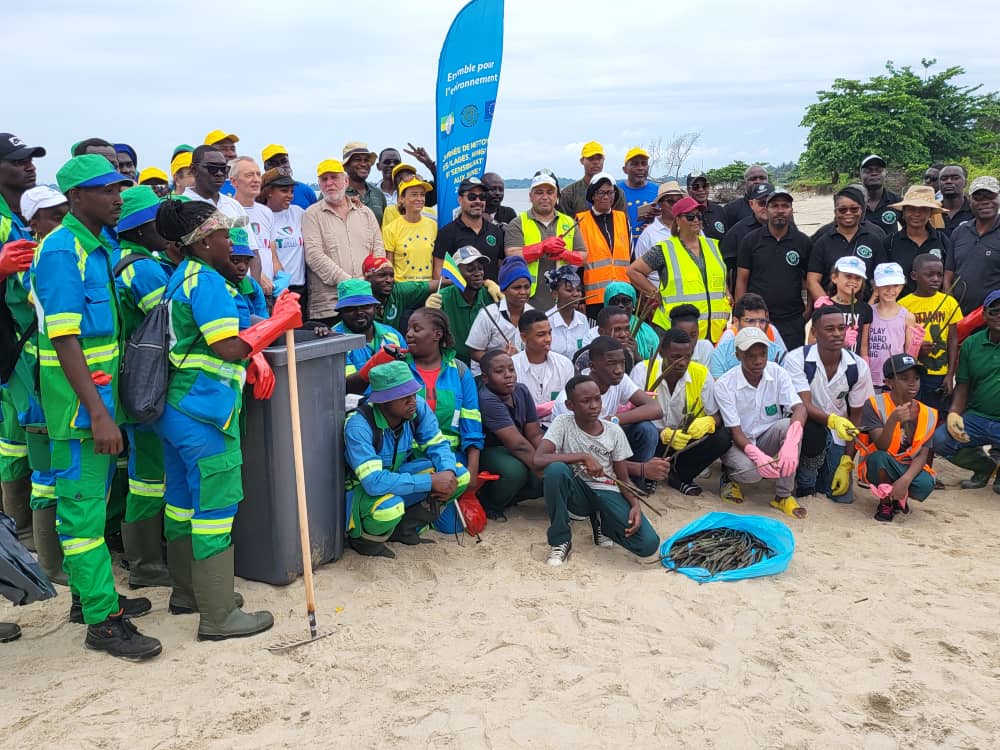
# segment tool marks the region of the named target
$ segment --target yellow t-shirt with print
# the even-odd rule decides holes
[[[422,215],[418,222],[412,223],[401,217],[383,228],[383,242],[386,253],[393,253],[393,264],[396,281],[430,281],[432,274],[432,253],[437,231],[436,222]]]
[[[926,368],[929,375],[943,375],[947,373],[948,367],[947,342],[949,328],[963,317],[957,301],[952,297],[939,291],[929,297],[921,297],[911,293],[899,300],[899,304],[914,314],[917,323],[925,328],[924,341],[933,342],[934,347],[928,355],[920,356],[919,361]]]

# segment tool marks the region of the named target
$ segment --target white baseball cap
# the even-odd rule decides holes
[[[859,258],[853,255],[849,255],[839,258],[834,265],[834,270],[840,272],[852,274],[863,278],[867,278],[867,268],[864,262]]]
[[[25,221],[29,221],[39,209],[53,207],[67,202],[67,198],[61,193],[45,185],[39,185],[24,192],[21,197],[20,208]]]
[[[545,173],[541,173],[534,176],[531,181],[529,190],[540,185],[548,185],[558,189],[558,185],[556,179],[550,175]]]
[[[898,285],[905,285],[906,281],[902,267],[897,263],[891,262],[878,264],[874,271],[874,285],[878,287]]]
[[[756,344],[770,345],[770,341],[765,333],[755,326],[749,326],[739,330],[735,336],[734,343],[737,350],[745,351]]]

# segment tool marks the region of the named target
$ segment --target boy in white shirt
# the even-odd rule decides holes
[[[562,355],[551,351],[552,333],[551,325],[546,315],[540,311],[532,309],[524,312],[519,321],[519,333],[525,349],[512,357],[518,382],[523,384],[527,387],[536,406],[540,424],[547,425],[551,423],[552,404],[557,395],[564,389],[566,384],[574,376],[574,369],[570,360]]]
[[[728,371],[716,381],[715,394],[724,426],[730,429],[733,445],[722,458],[724,468],[729,480],[724,482],[720,493],[724,500],[740,505],[744,500],[739,483],[754,483],[763,478],[775,479],[775,495],[770,505],[793,517],[803,519],[807,513],[792,496],[806,412],[789,374],[778,365],[768,360],[769,339],[760,329],[752,326],[741,329],[735,336],[735,347],[740,366]]]

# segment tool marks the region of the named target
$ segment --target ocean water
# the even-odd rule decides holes
[[[517,212],[527,211],[530,208],[529,189],[525,188],[520,188],[516,189],[506,189],[503,204],[512,208]]]

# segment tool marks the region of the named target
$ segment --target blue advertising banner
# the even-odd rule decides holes
[[[488,141],[496,104],[503,47],[503,0],[471,0],[456,16],[447,34],[440,53],[436,91],[437,135],[436,139],[438,214],[439,226],[451,222],[457,207],[457,187],[465,178],[482,176],[486,165]]]

